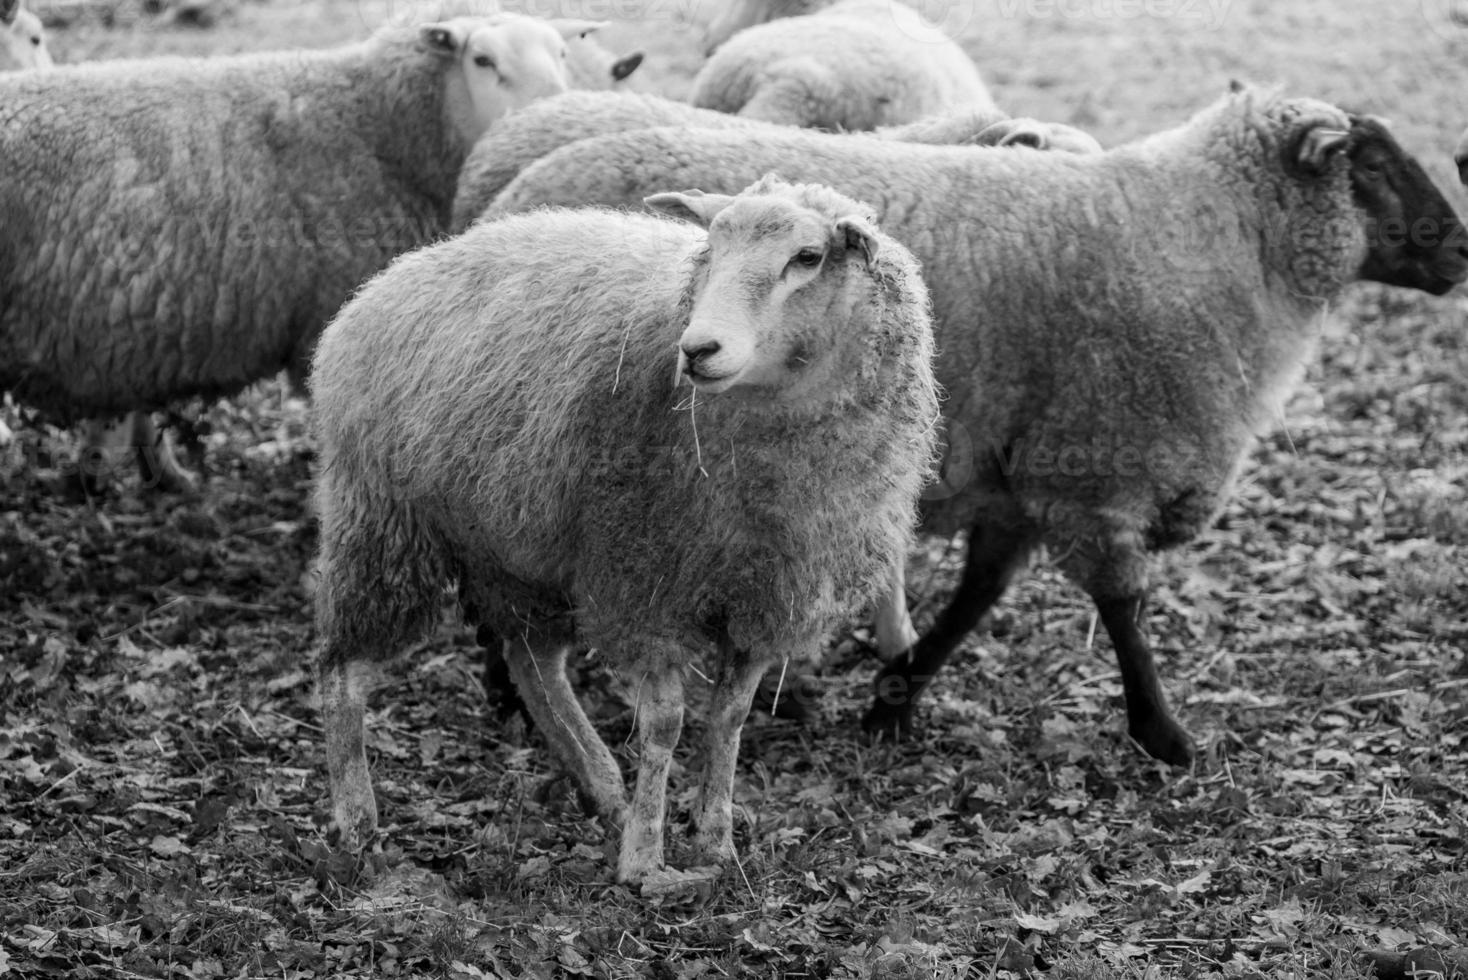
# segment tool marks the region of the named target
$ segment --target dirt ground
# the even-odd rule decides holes
[[[869,745],[856,725],[876,664],[862,623],[837,638],[815,676],[823,707],[807,726],[757,715],[747,728],[738,782],[740,864],[717,878],[671,879],[649,896],[612,883],[607,827],[585,816],[535,734],[499,719],[481,686],[477,648],[453,618],[399,663],[372,705],[369,745],[387,845],[364,860],[332,849],[323,835],[327,798],[319,722],[310,687],[311,619],[301,581],[314,548],[307,407],[272,382],[232,402],[184,411],[207,487],[196,498],[151,494],[125,474],[102,499],[78,501],[59,488],[73,437],[4,410],[11,438],[0,461],[0,977],[519,977],[1142,978],[1365,977],[1364,949],[1468,946],[1468,305],[1461,290],[1442,298],[1366,285],[1352,288],[1296,398],[1254,454],[1235,497],[1208,536],[1164,561],[1148,624],[1171,699],[1203,750],[1192,772],[1146,759],[1125,737],[1117,670],[1084,596],[1041,563],[1004,603],[996,634],[975,635],[930,694],[914,741]],[[1467,120],[1468,10],[1455,0],[929,0],[924,9],[960,36],[1006,109],[1086,127],[1108,145],[1179,123],[1239,77],[1381,114],[1466,214],[1449,154]],[[327,46],[364,36],[398,0],[239,0],[205,28],[123,3],[37,2],[59,61]],[[611,18],[606,44],[649,53],[637,85],[678,97],[699,65],[697,0],[558,0],[533,11]],[[961,549],[930,539],[914,557],[920,623],[947,592]],[[626,764],[632,716],[620,701],[591,694],[590,712]],[[674,804],[690,804],[680,755]]]

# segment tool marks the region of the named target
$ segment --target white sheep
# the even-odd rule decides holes
[[[756,130],[772,125],[649,95],[606,92],[575,91],[539,101],[499,121],[475,144],[461,172],[450,226],[457,231],[467,227],[523,168],[560,147],[590,137],[640,129],[674,125],[701,128]],[[872,135],[880,138],[942,145],[1023,146],[1067,152],[1101,152],[1101,146],[1090,136],[1068,125],[1010,118],[994,107],[969,107],[939,113],[912,123],[880,129]]]
[[[1170,715],[1138,617],[1147,585],[1149,551],[1187,541],[1206,527],[1227,496],[1257,431],[1271,424],[1312,352],[1323,313],[1348,282],[1367,279],[1441,294],[1468,275],[1461,225],[1450,205],[1378,121],[1316,101],[1245,89],[1227,96],[1180,127],[1101,154],[989,153],[867,140],[857,155],[847,137],[790,131],[747,141],[737,132],[654,130],[580,141],[532,164],[498,196],[486,219],[542,205],[636,205],[639,194],[671,184],[726,190],[770,169],[796,180],[820,180],[875,205],[887,231],[915,252],[933,295],[949,443],[947,478],[925,506],[926,526],[940,532],[970,527],[968,566],[952,603],[918,645],[886,664],[866,724],[875,731],[906,729],[915,697],[1039,544],[1048,544],[1057,564],[1091,594],[1120,661],[1131,735],[1154,757],[1182,765],[1193,757],[1192,740]]]
[[[52,67],[53,61],[46,44],[43,28],[40,21],[34,14],[21,8],[18,0],[0,0],[0,72],[30,69],[44,69]]]
[[[320,443],[320,679],[335,825],[351,846],[372,835],[377,817],[363,746],[364,664],[394,655],[437,620],[445,582],[456,582],[466,616],[503,636],[512,675],[537,724],[605,817],[623,829],[617,877],[635,881],[662,865],[666,775],[682,724],[684,668],[710,654],[714,681],[695,845],[703,858],[731,859],[731,790],[740,729],[756,685],[768,665],[806,651],[887,584],[887,572],[911,536],[918,494],[929,473],[938,412],[926,294],[910,254],[873,226],[867,207],[821,187],[766,179],[733,198],[693,192],[652,196],[648,205],[706,226],[599,210],[541,212],[477,226],[463,235],[404,257],[364,287],[322,335],[311,378]],[[572,694],[564,669],[567,648],[578,641],[601,649],[637,692],[640,770],[629,810],[618,767]]]
[[[445,232],[458,170],[473,141],[498,117],[539,97],[567,91],[566,42],[598,26],[586,21],[545,21],[517,14],[495,13],[415,25],[393,22],[365,42],[332,50],[211,58],[100,62],[0,77],[0,162],[10,178],[0,184],[0,291],[7,299],[0,311],[0,390],[62,419],[148,409],[193,396],[222,397],[290,365],[303,371],[317,334],[358,284],[401,252],[424,244]],[[160,443],[161,479],[183,487],[191,481]],[[146,416],[121,427],[144,450],[155,442]]]
[[[856,131],[909,122],[946,109],[966,105],[993,108],[993,102],[972,61],[956,43],[925,22],[916,11],[897,0],[846,0],[808,15],[787,18],[745,29],[720,46],[694,79],[690,99],[694,105],[764,121],[836,131]]]

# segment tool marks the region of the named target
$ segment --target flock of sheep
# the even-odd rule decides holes
[[[363,730],[369,671],[430,629],[449,584],[466,615],[501,651],[530,716],[621,839],[618,879],[634,882],[663,866],[666,785],[691,677],[712,683],[693,846],[709,862],[733,858],[731,796],[741,727],[762,674],[815,651],[829,633],[873,605],[885,664],[864,723],[874,733],[904,733],[919,694],[1039,546],[1089,594],[1117,652],[1131,735],[1154,758],[1187,766],[1195,747],[1167,707],[1141,620],[1150,553],[1194,538],[1221,508],[1255,435],[1272,421],[1311,357],[1325,310],[1349,283],[1364,279],[1441,295],[1468,277],[1468,237],[1448,202],[1380,121],[1312,99],[1238,86],[1179,127],[1108,151],[1075,128],[1006,116],[963,51],[895,0],[789,5],[735,1],[708,29],[710,56],[687,104],[615,90],[638,65],[594,45],[595,22],[534,20],[470,0],[445,0],[436,17],[390,23],[361,44],[330,51],[51,67],[37,24],[1,0],[6,29],[0,85],[0,298],[0,389],[60,419],[129,418],[121,427],[171,486],[192,486],[143,413],[183,398],[226,396],[284,368],[310,388],[319,447],[319,675],[335,828],[349,847],[367,844],[378,827]],[[569,650],[599,647],[635,690],[639,771],[630,800],[616,761],[580,706],[564,669]],[[963,579],[933,627],[919,638],[907,614],[902,561],[915,529],[969,533]]]

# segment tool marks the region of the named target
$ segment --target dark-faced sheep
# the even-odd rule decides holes
[[[697,224],[606,211],[547,211],[476,226],[464,235],[405,257],[363,288],[323,334],[311,379],[320,439],[320,676],[335,824],[349,844],[370,837],[378,820],[363,746],[364,666],[397,653],[436,621],[445,583],[455,583],[467,617],[503,637],[512,676],[535,721],[603,815],[623,830],[617,877],[633,881],[662,866],[665,780],[682,725],[684,670],[710,656],[714,680],[695,845],[705,859],[731,858],[731,793],[739,733],[758,679],[772,663],[810,652],[827,632],[881,591],[912,532],[918,494],[929,473],[938,411],[926,293],[908,252],[876,230],[867,207],[822,187],[766,179],[737,196],[659,194],[648,203]],[[615,761],[580,707],[565,675],[565,653],[576,642],[601,649],[636,692],[640,766],[630,806]]]
[[[1257,432],[1269,426],[1313,352],[1327,308],[1349,283],[1364,279],[1441,294],[1468,276],[1462,225],[1450,205],[1379,121],[1317,101],[1246,89],[1232,93],[1178,128],[1100,154],[986,153],[867,140],[856,155],[848,138],[790,131],[749,142],[736,133],[661,129],[583,141],[552,153],[525,170],[497,199],[486,218],[549,204],[636,205],[639,194],[666,184],[728,189],[772,168],[795,179],[820,180],[875,205],[886,229],[916,253],[933,296],[950,445],[946,482],[928,495],[924,523],[935,532],[969,528],[969,560],[957,592],[926,636],[883,668],[866,727],[883,733],[906,730],[917,695],[1042,542],[1059,566],[1090,594],[1116,649],[1132,735],[1151,756],[1182,765],[1194,756],[1193,740],[1170,715],[1139,618],[1148,584],[1148,553],[1187,541],[1207,526],[1226,498]]]

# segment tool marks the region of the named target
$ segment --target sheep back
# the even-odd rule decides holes
[[[878,0],[850,0],[809,15],[777,20],[742,30],[720,46],[694,79],[690,100],[694,105],[766,121],[819,129],[859,131],[908,122],[957,105],[994,106],[975,66],[959,46],[948,39],[937,40],[915,11],[901,3]]]
[[[403,250],[421,245],[446,225],[457,169],[467,148],[446,116],[443,76],[451,62],[418,48],[415,30],[388,28],[368,42],[336,51],[100,63],[0,79],[0,100],[8,107],[0,131],[0,162],[9,178],[0,185],[0,265],[5,303],[0,310],[0,385],[37,407],[71,417],[155,406],[180,397],[227,395],[303,356],[321,328],[357,284]]]
[[[560,147],[595,136],[666,126],[747,130],[769,124],[651,95],[617,92],[577,91],[538,101],[497,121],[476,143],[463,165],[454,202],[451,228],[457,233],[470,225],[522,169]],[[993,106],[966,106],[934,114],[914,122],[880,129],[874,135],[886,139],[942,145],[959,145],[973,140],[1007,115]]]
[[[640,195],[660,186],[691,186],[726,193],[768,169],[792,180],[821,180],[874,206],[884,229],[914,250],[932,292],[950,444],[947,481],[930,493],[924,516],[936,530],[964,527],[978,508],[1017,497],[1031,518],[1061,541],[1096,539],[1098,520],[1122,526],[1138,546],[1174,544],[1200,530],[1220,503],[1255,432],[1272,420],[1310,353],[1325,306],[1359,271],[1367,249],[1363,215],[1352,195],[1348,161],[1336,157],[1322,175],[1304,176],[1286,170],[1305,128],[1320,120],[1348,129],[1346,114],[1324,103],[1244,90],[1220,101],[1177,129],[1100,154],[1082,156],[1017,150],[999,153],[911,145],[801,132],[769,133],[756,144],[734,133],[659,130],[588,140],[555,152],[528,168],[497,199],[486,218],[544,204],[635,206]]]

